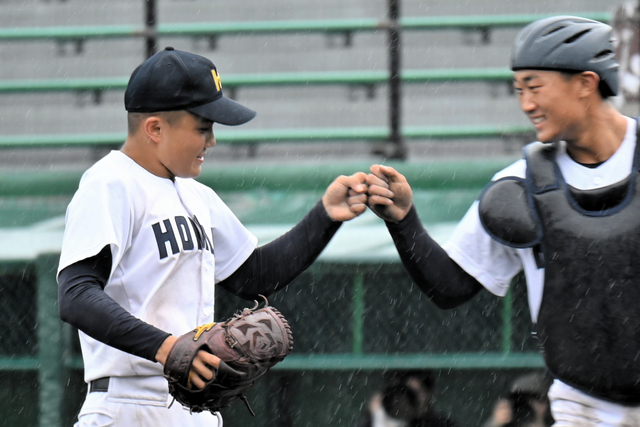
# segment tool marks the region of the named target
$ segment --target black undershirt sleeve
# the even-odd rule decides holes
[[[464,271],[456,262],[451,259],[441,246],[430,237],[419,219],[415,206],[412,206],[406,217],[398,223],[385,222],[392,237],[403,264],[416,284],[439,308],[446,309],[458,306],[468,301],[480,291],[483,287],[476,279]]]
[[[342,223],[333,221],[327,213],[320,200],[301,221],[288,232],[271,242],[257,248],[243,264],[231,276],[217,283],[228,291],[244,299],[254,300],[260,295],[267,296],[283,288],[290,283],[301,273],[312,264],[326,246],[337,231]]]
[[[104,292],[112,264],[111,250],[107,245],[98,255],[85,259],[63,269],[58,276],[59,288],[59,310],[61,319],[101,342],[131,354],[153,361],[159,347],[170,334],[159,329],[133,316]],[[219,283],[222,287],[243,298],[253,300],[261,294],[266,296],[286,286],[311,264],[319,255],[329,242],[342,223],[331,220],[320,201],[293,229],[279,238],[255,250],[240,268],[229,277]]]
[[[104,288],[109,277],[112,264],[112,255],[109,246],[105,246],[97,255],[78,262],[67,267],[60,272],[58,278],[58,292],[59,312],[62,320],[74,326],[93,338],[113,347],[126,352],[156,362],[155,356],[160,346],[170,334],[159,329],[133,316],[104,292]]]

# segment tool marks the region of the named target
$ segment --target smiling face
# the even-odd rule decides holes
[[[184,111],[171,122],[165,121],[161,139],[158,144],[157,159],[164,168],[166,173],[165,177],[170,178],[178,177],[185,178],[194,178],[200,175],[202,165],[207,148],[215,146],[216,142],[213,132],[213,122]]]
[[[577,132],[584,117],[584,107],[580,101],[580,89],[579,74],[573,75],[565,75],[555,71],[531,70],[521,70],[514,73],[513,82],[515,90],[519,98],[521,108],[531,121],[536,129],[538,140],[546,143],[561,140],[570,140],[576,137]]]

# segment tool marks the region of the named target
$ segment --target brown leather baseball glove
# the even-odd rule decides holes
[[[193,412],[209,411],[214,412],[227,407],[237,400],[242,399],[251,413],[255,415],[243,393],[252,386],[256,380],[291,353],[293,346],[293,338],[288,322],[278,310],[270,306],[265,298],[266,305],[260,309],[258,303],[251,309],[247,308],[223,322],[203,325],[190,332],[179,337],[167,358],[163,372],[169,383],[169,390],[174,399]],[[201,349],[221,358],[219,369],[214,369],[214,379],[207,381],[203,389],[192,388],[189,378],[189,371],[196,355]]]

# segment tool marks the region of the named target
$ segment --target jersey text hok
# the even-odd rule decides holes
[[[160,222],[154,223],[152,226],[158,247],[160,260],[168,256],[168,247],[170,247],[173,255],[178,254],[181,250],[186,251],[194,250],[197,244],[197,250],[207,250],[214,254],[212,241],[196,217],[188,219],[182,216],[175,216],[173,223],[170,219],[166,219]]]

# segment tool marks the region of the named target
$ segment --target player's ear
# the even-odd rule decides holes
[[[590,71],[586,71],[577,75],[576,77],[578,80],[580,86],[579,88],[581,97],[588,97],[594,93],[598,93],[598,89],[600,78],[596,73]]]
[[[159,142],[162,138],[162,132],[164,127],[162,118],[157,116],[149,116],[143,121],[141,125],[142,129],[146,135],[149,139],[155,142]]]

